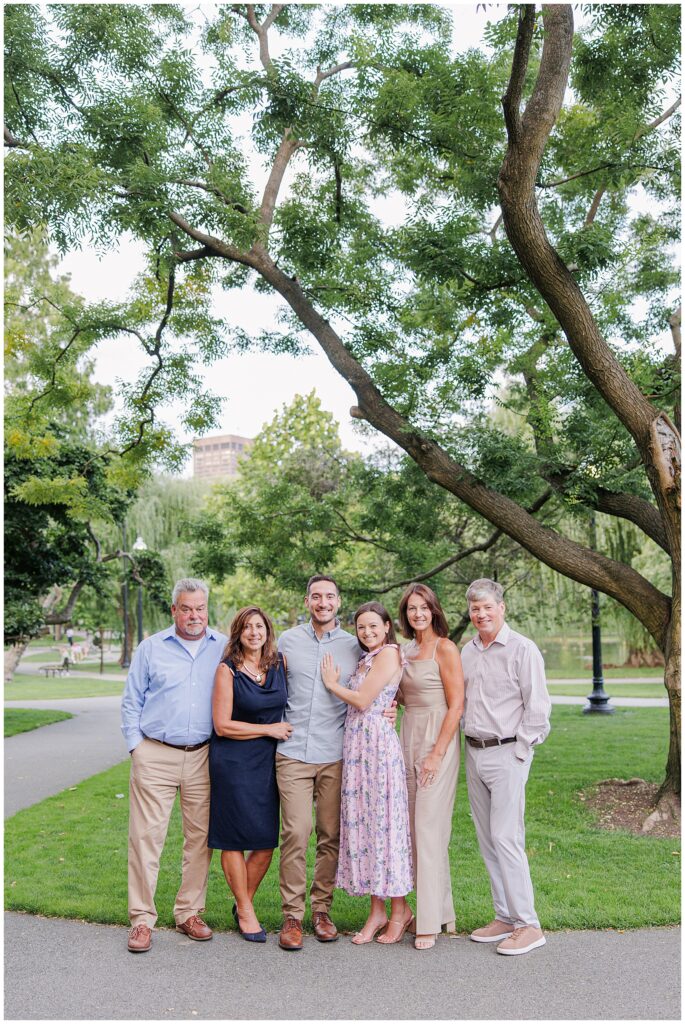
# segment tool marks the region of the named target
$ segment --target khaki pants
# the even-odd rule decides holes
[[[207,846],[210,789],[208,767],[208,745],[190,753],[145,738],[132,752],[129,792],[130,802],[128,858],[128,913],[132,925],[141,924],[153,928],[158,917],[154,901],[161,855],[176,794],[180,791],[180,802],[184,835],[181,884],[174,907],[174,917],[177,925],[203,911],[212,852]]]
[[[533,890],[525,848],[524,812],[525,808],[525,789],[532,760],[532,752],[525,762],[518,761],[514,753],[514,743],[480,749],[466,742],[466,772],[470,805],[482,856],[489,874],[496,919],[515,927],[526,926],[540,927],[535,910]]]
[[[306,894],[306,852],[312,829],[312,810],[315,805],[315,825],[317,838],[315,868],[310,894],[312,912],[328,912],[332,902],[339,851],[340,807],[342,760],[325,764],[309,764],[276,754],[276,769],[281,805],[280,882],[283,914],[301,921],[304,915]]]

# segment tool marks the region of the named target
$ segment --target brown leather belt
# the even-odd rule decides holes
[[[487,740],[483,740],[468,736],[464,737],[469,743],[471,745],[478,748],[486,748],[511,743],[516,741],[516,737],[511,737],[500,739],[495,738]]]
[[[186,752],[192,752],[202,748],[209,743],[209,738],[197,744],[191,745],[176,745],[151,737],[144,737],[153,741],[173,748],[174,749],[182,750]]]

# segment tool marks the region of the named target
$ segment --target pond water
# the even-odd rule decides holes
[[[542,652],[548,671],[564,671],[571,678],[592,677],[592,640],[590,631],[585,635],[577,635],[536,637],[529,633]],[[628,652],[628,644],[616,635],[602,633],[602,659],[604,667],[624,665]],[[473,632],[470,628],[463,640],[471,639]]]

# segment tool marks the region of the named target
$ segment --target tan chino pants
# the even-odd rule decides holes
[[[311,912],[328,912],[332,903],[338,859],[339,845],[342,760],[325,764],[309,764],[276,754],[276,769],[281,807],[280,884],[283,913],[301,921],[304,915],[306,895],[306,852],[312,829],[312,811],[315,806],[315,826],[317,839],[314,875],[310,892]]]
[[[174,919],[178,925],[204,910],[209,869],[212,852],[207,846],[210,788],[208,768],[208,744],[198,750],[188,752],[167,746],[150,739],[144,739],[133,751],[131,756],[128,864],[128,909],[131,925],[144,924],[152,928],[158,918],[154,900],[161,855],[176,794],[180,792],[183,837],[182,879],[174,907]]]

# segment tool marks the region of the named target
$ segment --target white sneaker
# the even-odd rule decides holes
[[[531,926],[523,926],[515,929],[508,938],[497,946],[497,952],[506,955],[517,955],[524,954],[547,943],[545,937],[541,929]]]
[[[473,941],[486,943],[493,942],[498,942],[511,936],[514,930],[512,926],[496,919],[487,925],[475,930],[469,935]]]

